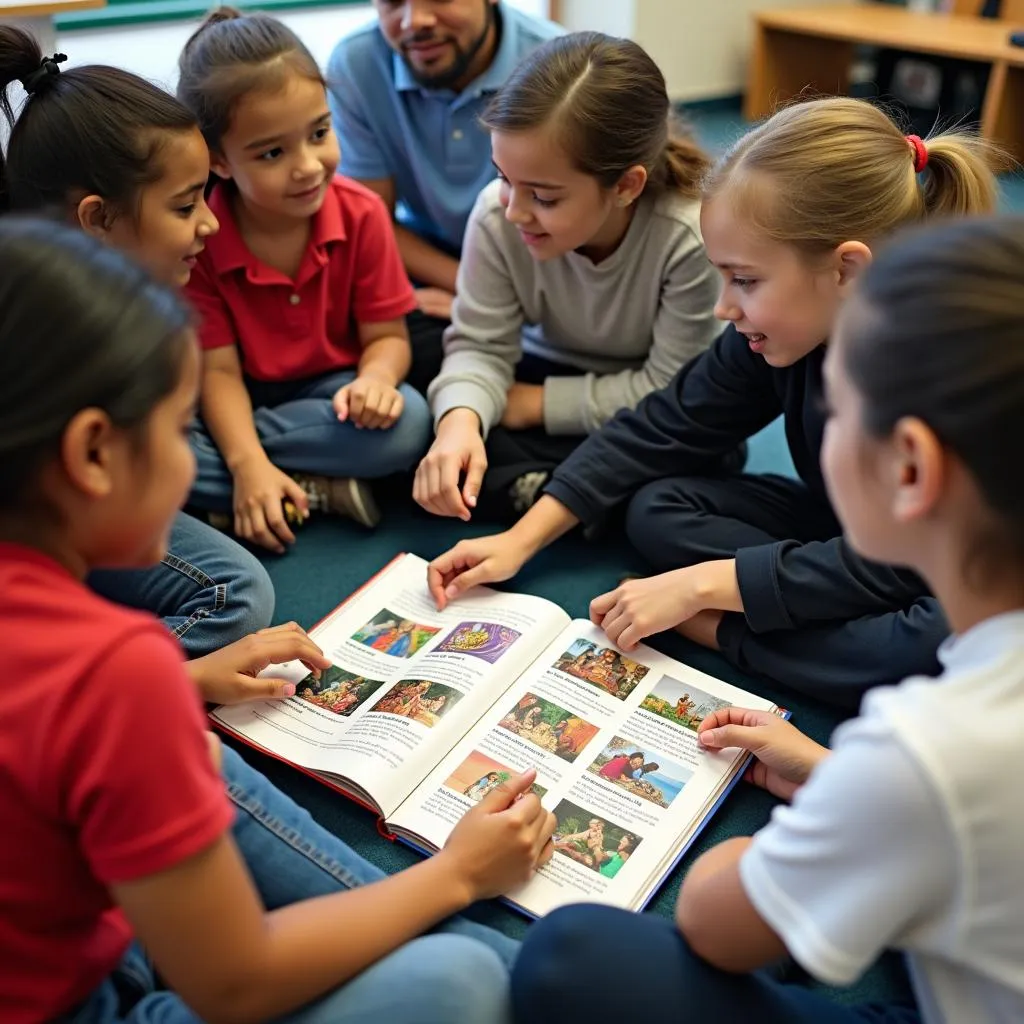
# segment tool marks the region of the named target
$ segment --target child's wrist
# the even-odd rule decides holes
[[[357,378],[372,380],[393,388],[397,388],[401,381],[401,377],[393,371],[384,367],[374,366],[368,366],[357,371]]]

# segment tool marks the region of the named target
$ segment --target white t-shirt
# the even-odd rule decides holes
[[[945,670],[939,680],[917,678],[868,694],[860,717],[836,730],[833,755],[820,765],[789,806],[780,806],[740,861],[740,875],[749,900],[805,969],[824,982],[841,985],[854,981],[887,947],[906,951],[922,1019],[930,1024],[1024,1023],[1024,611],[992,618],[947,643],[940,654]]]

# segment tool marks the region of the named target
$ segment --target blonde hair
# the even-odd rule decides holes
[[[635,42],[594,32],[578,32],[557,37],[536,48],[519,64],[480,118],[487,130],[516,133],[555,122],[559,140],[576,168],[611,189],[631,166],[644,166],[648,175],[646,190],[654,194],[674,191],[691,198],[699,197],[701,180],[711,163],[673,115],[663,74],[650,56]]]
[[[866,101],[847,98],[828,98],[797,104],[781,110],[738,141],[704,178],[705,202],[727,192],[739,219],[775,241],[793,246],[811,255],[824,253],[851,239],[871,244],[902,225],[937,216],[989,213],[997,207],[998,191],[994,169],[1010,165],[1008,159],[997,147],[966,131],[942,132],[924,140],[928,163],[919,175],[915,169],[916,149],[889,115]]]

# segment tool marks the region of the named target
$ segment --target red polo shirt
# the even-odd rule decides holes
[[[247,248],[233,215],[226,187],[216,186],[208,203],[220,222],[220,232],[208,240],[185,291],[200,317],[200,339],[204,350],[238,344],[245,374],[259,380],[276,381],[299,379],[357,366],[362,351],[356,325],[399,319],[416,308],[415,298],[400,257],[389,214],[381,198],[355,181],[335,176],[318,212],[313,218],[309,243],[294,280],[256,258]]]

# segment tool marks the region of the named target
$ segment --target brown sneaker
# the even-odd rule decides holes
[[[323,476],[305,476],[296,474],[292,476],[308,496],[310,512],[329,513],[346,517],[368,528],[376,527],[380,521],[381,516],[369,484],[365,481],[353,478],[331,478]]]

